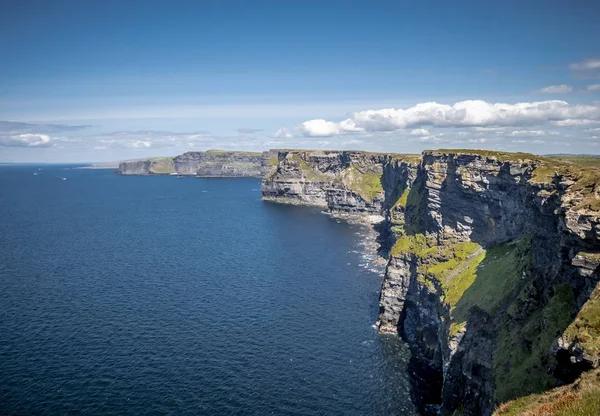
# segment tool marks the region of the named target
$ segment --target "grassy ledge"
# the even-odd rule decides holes
[[[585,373],[575,382],[569,385],[557,388],[541,394],[536,394],[523,397],[506,403],[502,405],[495,411],[494,416],[583,416],[600,415],[600,368],[592,371]]]

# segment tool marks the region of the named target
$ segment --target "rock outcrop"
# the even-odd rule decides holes
[[[175,157],[167,157],[138,161],[121,162],[117,173],[125,175],[139,175],[170,174],[205,177],[262,177],[270,171],[274,161],[270,160],[270,153],[238,152],[228,151],[211,150],[204,152],[188,152]]]
[[[593,166],[579,166],[572,162],[523,154],[465,150],[425,151],[422,156],[378,154],[362,152],[278,151],[276,167],[262,180],[263,199],[323,206],[330,211],[362,216],[381,216],[379,229],[389,244],[388,262],[380,296],[379,332],[402,335],[411,347],[415,381],[415,397],[423,413],[490,415],[497,404],[531,393],[535,393],[575,380],[582,372],[600,366],[600,293],[598,288],[600,257],[600,170]]]

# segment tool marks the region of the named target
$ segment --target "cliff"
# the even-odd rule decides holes
[[[512,399],[574,381],[581,373],[600,366],[600,296],[598,287],[600,258],[600,170],[593,164],[532,155],[470,150],[425,151],[422,156],[377,154],[362,152],[278,151],[277,165],[263,180],[262,189],[265,200],[324,206],[330,211],[362,216],[378,216],[388,262],[380,296],[379,332],[402,335],[411,347],[415,398],[423,413],[490,415],[497,405]]]
[[[205,177],[263,177],[272,168],[269,164],[269,153],[237,152],[211,150],[204,152],[188,152],[175,157],[167,157],[138,161],[120,162],[118,173],[124,175],[138,175],[171,174]]]

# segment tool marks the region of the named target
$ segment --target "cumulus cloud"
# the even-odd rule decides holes
[[[292,138],[293,136],[290,130],[286,128],[281,128],[274,133],[274,137],[279,138]]]
[[[52,141],[51,137],[45,134],[23,133],[24,134],[8,135],[0,135],[0,146],[11,147],[48,147],[52,146]]]
[[[126,144],[127,147],[130,147],[135,149],[140,148],[148,148],[152,146],[152,142],[145,140],[136,140],[132,142]]]
[[[337,135],[344,130],[342,130],[342,124],[345,122],[337,123],[331,122],[321,119],[317,119],[311,120],[302,123],[299,127],[300,132],[305,136],[316,137],[324,137]]]
[[[562,85],[555,85],[546,87],[539,90],[538,91],[539,93],[543,93],[547,94],[551,93],[560,94],[568,93],[573,91],[573,87],[570,86],[565,84],[560,84]]]
[[[511,104],[499,103],[490,103],[479,100],[456,102],[453,106],[434,102],[423,103],[404,109],[391,108],[350,113],[348,118],[340,122],[333,122],[322,119],[308,120],[291,130],[281,128],[277,133],[279,138],[283,134],[310,137],[327,137],[350,133],[387,132],[408,129],[414,129],[430,126],[440,128],[460,127],[493,128],[531,126],[552,123],[558,125],[571,123],[583,125],[584,121],[600,122],[600,103],[588,105],[582,104],[572,105],[565,101],[555,100]]]
[[[596,59],[590,59],[575,63],[571,63],[569,66],[570,69],[576,71],[584,71],[595,70],[600,69],[600,58]]]

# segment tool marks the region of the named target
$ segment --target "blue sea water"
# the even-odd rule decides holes
[[[381,276],[364,268],[360,244],[365,228],[334,220],[314,209],[261,202],[259,179],[208,179],[161,177],[120,177],[107,170],[80,170],[65,166],[0,166],[0,415],[62,414],[351,415],[415,414],[409,396],[407,347],[395,337],[380,337],[372,326],[376,320]]]

